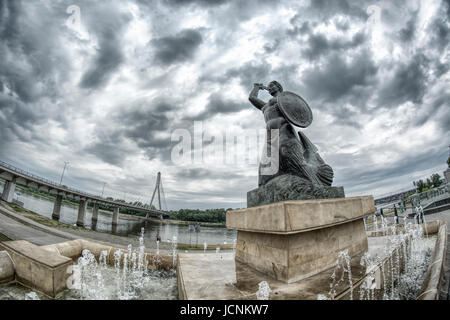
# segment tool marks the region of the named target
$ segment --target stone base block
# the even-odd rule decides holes
[[[55,252],[51,252],[21,239],[20,241],[10,241],[0,243],[0,249],[4,250],[8,252],[14,264],[16,280],[20,283],[28,287],[38,290],[51,297],[56,297],[56,295],[66,289],[66,282],[69,276],[68,269],[73,264],[72,260]]]
[[[350,256],[355,256],[368,250],[368,243],[363,221],[363,217],[375,212],[374,201],[372,196],[350,198],[319,200],[289,201],[251,208],[227,211],[227,228],[238,230],[236,253],[236,260],[278,280],[287,283],[291,283],[304,279],[321,272],[334,266],[337,260],[338,252],[348,250]]]
[[[326,228],[313,230],[309,232],[283,235],[238,231],[236,254],[236,260],[248,265],[261,272],[286,283],[292,283],[304,279],[321,272],[334,266],[337,260],[338,253],[343,250],[348,250],[350,256],[355,256],[368,250],[368,244],[362,219],[348,223]]]
[[[308,181],[297,176],[289,175],[282,175],[271,180],[265,185],[251,191],[247,192],[247,208],[283,201],[294,200],[324,199],[337,198],[344,198],[345,196],[343,187],[319,186],[314,186]]]

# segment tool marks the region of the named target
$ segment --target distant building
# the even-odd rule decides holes
[[[446,183],[450,183],[450,168],[446,168],[448,169],[445,171],[444,170],[444,175]]]

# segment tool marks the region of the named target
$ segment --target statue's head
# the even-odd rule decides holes
[[[267,89],[272,96],[276,96],[279,93],[283,91],[283,88],[280,83],[274,80],[269,83]]]

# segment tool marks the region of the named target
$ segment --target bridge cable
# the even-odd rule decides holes
[[[164,190],[162,182],[162,178],[160,181],[160,185],[163,201],[165,209],[164,211],[168,211],[168,207],[167,204]]]

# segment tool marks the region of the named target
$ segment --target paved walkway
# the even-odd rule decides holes
[[[47,233],[38,229],[36,229],[18,222],[17,220],[12,219],[8,216],[1,213],[0,211],[0,233],[12,240],[25,240],[40,246],[68,241],[68,239]]]
[[[45,245],[68,241],[82,238],[88,240],[119,248],[126,248],[130,243],[134,247],[138,246],[139,242],[138,238],[123,237],[115,235],[88,230],[79,230],[64,228],[54,228],[46,226],[25,217],[15,212],[11,209],[2,201],[0,204],[0,233],[12,240],[26,240],[37,245]],[[153,241],[145,240],[146,251],[149,252],[155,251],[157,242]],[[170,249],[170,244],[161,242],[160,247],[161,251],[165,251]]]

